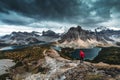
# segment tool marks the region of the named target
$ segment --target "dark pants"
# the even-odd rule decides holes
[[[84,58],[82,57],[80,57],[80,63],[83,63]]]

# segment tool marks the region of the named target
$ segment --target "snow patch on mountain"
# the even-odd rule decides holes
[[[102,26],[98,27],[94,30],[97,30],[99,32],[104,30],[104,31],[109,29],[109,28]]]
[[[120,36],[116,35],[113,35],[109,37],[111,39],[117,42],[120,42]]]

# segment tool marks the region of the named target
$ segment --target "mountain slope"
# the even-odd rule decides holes
[[[47,42],[52,42],[56,41],[56,38],[57,40],[60,36],[60,35],[55,33],[55,32],[49,30],[45,32],[44,30],[42,33],[42,34],[38,32],[32,31],[34,32],[12,32],[11,34],[7,35],[1,37],[0,40],[1,42],[0,43],[1,43],[4,44],[2,43],[7,44],[22,45],[27,45],[32,43]]]
[[[85,48],[99,46],[105,47],[108,46],[115,46],[116,44],[115,45],[116,41],[112,38],[110,37],[113,35],[115,35],[120,36],[120,35],[118,35],[120,32],[120,31],[115,31],[107,29],[104,30],[103,28],[103,30],[99,32],[95,29],[95,32],[94,32],[87,30],[82,29],[80,26],[76,26],[78,27],[71,27],[68,31],[67,33],[66,33],[62,36],[60,41],[58,42],[60,43],[59,46],[64,47],[71,47],[78,48],[82,47],[80,48]]]

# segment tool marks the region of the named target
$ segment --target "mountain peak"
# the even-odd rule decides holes
[[[104,26],[99,26],[101,27],[98,27],[94,30],[99,32],[101,31],[105,31],[110,29]]]
[[[77,27],[72,27],[68,30],[75,30],[79,31],[82,30],[82,27],[78,25]]]
[[[117,31],[111,30],[107,28],[102,26],[95,29],[97,31],[93,32],[88,30],[81,29],[83,28],[80,26],[76,26],[78,27],[71,27],[68,31],[68,32],[63,35],[62,34],[61,40],[59,40],[61,48],[62,46],[65,47],[70,47],[68,46],[77,48],[80,47],[87,47],[102,46],[109,46],[113,45],[112,46],[116,45],[116,40],[113,39],[114,37],[115,36],[111,37],[113,35],[117,36],[117,39],[120,35],[117,34],[120,34],[120,31]],[[100,31],[97,30],[102,30]]]

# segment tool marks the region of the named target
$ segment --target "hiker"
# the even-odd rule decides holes
[[[80,58],[80,63],[84,63],[83,62],[85,56],[85,54],[81,49],[79,54]]]

